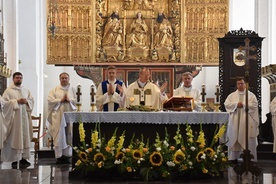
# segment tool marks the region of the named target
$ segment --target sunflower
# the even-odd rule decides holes
[[[139,150],[134,150],[132,155],[135,160],[139,160],[142,156],[142,152]]]
[[[174,155],[174,158],[173,159],[176,164],[180,164],[183,160],[184,162],[185,156],[185,155],[181,150],[177,150]]]
[[[212,157],[215,153],[213,149],[211,148],[207,148],[204,150],[204,154],[205,152],[208,156]]]
[[[89,160],[88,159],[86,152],[80,151],[78,155],[81,161],[85,163]]]
[[[162,155],[158,152],[153,152],[150,156],[150,163],[154,166],[161,166],[161,165],[163,161]]]
[[[197,154],[196,158],[197,162],[202,162],[203,161],[202,157],[205,153],[202,151],[201,151]]]
[[[94,155],[94,161],[97,163],[99,163],[105,160],[105,158],[103,154],[102,153],[98,153]]]
[[[115,157],[117,161],[118,160],[123,161],[124,157],[124,153],[122,152],[118,152]]]

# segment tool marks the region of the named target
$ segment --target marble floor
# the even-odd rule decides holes
[[[51,158],[45,158],[34,161],[33,157],[28,161],[32,162],[30,167],[26,168],[11,169],[11,163],[0,163],[0,184],[35,184],[39,183],[44,184],[76,184],[99,183],[105,183],[140,184],[145,182],[135,181],[110,181],[100,182],[99,180],[93,181],[85,179],[79,180],[75,180],[69,179],[69,171],[71,171],[71,167],[70,164],[56,165],[55,163],[55,159]],[[276,160],[259,160],[256,164],[259,169],[260,169],[261,173],[258,177],[252,177],[252,174],[250,172],[244,173],[242,177],[238,178],[233,169],[235,165],[224,171],[224,176],[215,178],[203,179],[198,179],[185,181],[183,180],[179,181],[153,182],[149,182],[154,184],[161,183],[176,183],[199,184],[276,184]]]

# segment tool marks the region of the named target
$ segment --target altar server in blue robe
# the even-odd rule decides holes
[[[96,96],[96,103],[97,111],[117,111],[119,107],[120,108],[124,108],[125,106],[125,94],[126,88],[125,84],[117,79],[116,80],[117,70],[115,66],[109,66],[107,69],[107,77],[108,79],[100,83],[97,89]]]

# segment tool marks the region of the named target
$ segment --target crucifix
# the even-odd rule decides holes
[[[250,41],[247,37],[244,41],[245,42],[245,46],[240,46],[238,51],[245,50],[245,55],[239,55],[238,54],[237,59],[241,60],[245,60],[245,78],[244,78],[246,85],[246,97],[245,102],[246,100],[245,109],[246,115],[245,119],[246,127],[245,132],[246,148],[243,152],[242,156],[243,160],[243,163],[234,167],[234,171],[240,176],[242,176],[244,172],[248,175],[248,171],[252,173],[252,175],[257,176],[261,174],[261,172],[259,168],[251,161],[251,158],[253,158],[253,156],[248,148],[248,129],[249,125],[248,120],[248,115],[249,111],[248,104],[248,98],[249,78],[249,68],[250,68],[249,64],[249,60],[251,59],[256,60],[258,56],[254,55],[250,55],[249,51],[255,51],[256,49],[256,47],[255,46],[251,46],[249,45]]]
[[[202,88],[202,93],[201,91],[202,98],[202,102],[205,103],[205,98],[206,94],[205,89],[205,85],[203,83]]]

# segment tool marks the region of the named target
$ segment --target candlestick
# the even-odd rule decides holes
[[[218,84],[216,86],[216,94],[215,92],[216,98],[216,103],[220,103],[220,88]]]
[[[202,93],[201,91],[202,98],[202,102],[206,102],[206,97],[205,86],[203,82],[202,87]]]
[[[76,92],[77,98],[77,103],[76,101],[77,105],[81,105],[82,101],[81,96],[82,95],[81,90],[81,86],[82,85],[78,84],[77,89],[77,94]]]
[[[94,104],[95,104],[95,89],[94,85],[91,85],[91,94],[90,92],[91,98],[91,105]]]

